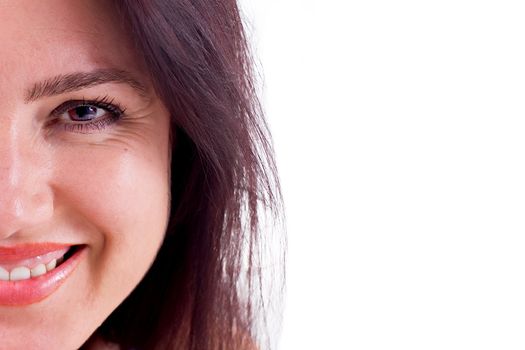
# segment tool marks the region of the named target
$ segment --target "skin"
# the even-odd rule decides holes
[[[35,0],[0,0],[0,121],[0,247],[29,243],[52,242],[87,245],[87,253],[74,272],[58,290],[43,300],[34,304],[14,307],[0,306],[0,347],[10,349],[78,349],[140,281],[153,261],[164,236],[169,210],[169,185],[170,149],[168,112],[153,91],[150,82],[107,1]],[[106,83],[27,102],[27,91],[36,83],[63,74],[109,68],[124,69],[148,89],[143,95],[125,83]],[[58,122],[50,125],[53,110],[66,101],[99,98],[107,97],[125,108],[125,116],[103,129],[80,133],[65,128],[64,124],[80,123],[68,119],[64,112]],[[92,348],[103,348],[99,340],[93,339]]]

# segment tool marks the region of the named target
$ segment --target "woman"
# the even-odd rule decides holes
[[[268,133],[261,117],[254,91],[250,60],[235,0],[116,1],[8,0],[0,2],[0,68],[3,74],[0,83],[0,273],[0,331],[3,349],[251,349],[264,346],[265,332],[260,332],[258,311],[266,308],[259,258],[264,254],[260,225],[263,212],[278,217],[280,199]]]

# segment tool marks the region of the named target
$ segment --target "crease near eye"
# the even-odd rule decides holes
[[[105,129],[118,121],[124,116],[125,110],[112,100],[105,96],[105,97],[93,99],[71,100],[65,102],[54,109],[51,113],[52,119],[51,124],[55,127],[62,126],[65,131],[79,133],[90,133],[104,130]]]

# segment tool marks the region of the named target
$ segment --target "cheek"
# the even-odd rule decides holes
[[[114,228],[135,224],[148,219],[146,212],[152,210],[151,204],[156,206],[165,199],[167,192],[167,166],[158,159],[152,159],[125,149],[119,150],[101,147],[95,148],[88,151],[75,153],[70,151],[60,156],[54,164],[54,188],[58,189],[55,199],[55,206],[63,203],[90,216],[92,221],[103,228],[109,226]]]
[[[72,150],[58,152],[54,167],[55,209],[68,217],[76,218],[75,227],[79,229],[75,234],[90,246],[90,271],[93,289],[101,288],[119,283],[130,284],[127,289],[131,288],[138,282],[152,262],[163,238],[167,221],[169,200],[168,189],[168,164],[167,155],[156,152],[148,152],[148,148],[140,148],[140,153],[133,149],[89,145],[84,148],[79,146],[76,152]]]

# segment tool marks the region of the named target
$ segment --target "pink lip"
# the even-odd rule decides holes
[[[25,280],[15,281],[0,281],[0,306],[22,306],[32,304],[42,300],[50,295],[59,288],[62,284],[72,273],[78,265],[85,252],[85,246],[81,246],[76,250],[74,254],[53,270],[41,276]],[[11,256],[13,260],[18,259],[26,258],[45,253],[58,249],[63,249],[64,245],[48,244],[44,245],[32,245],[33,250],[30,249],[24,253],[20,247],[12,248],[0,248],[0,261],[4,261],[6,256]],[[9,251],[13,252],[13,254],[1,254]]]
[[[66,248],[68,248],[72,245],[59,244],[55,243],[40,243],[38,244],[28,244],[20,245],[12,247],[0,247],[0,262],[14,262],[30,258]]]

